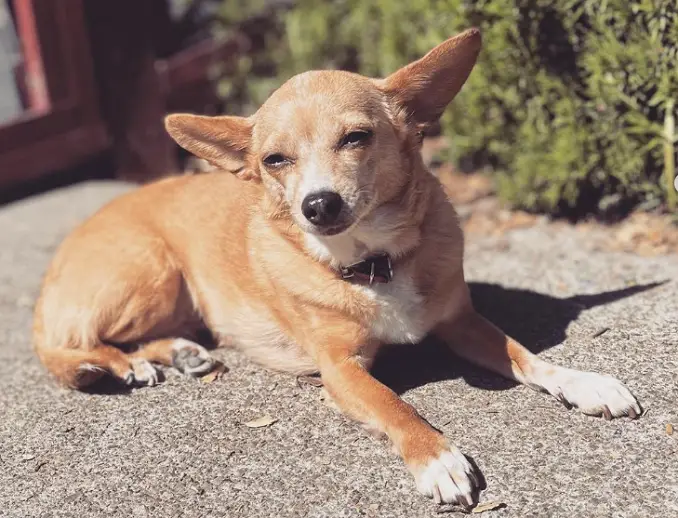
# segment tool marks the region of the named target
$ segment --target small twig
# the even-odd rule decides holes
[[[435,510],[435,514],[459,513],[464,514],[470,514],[470,510],[468,510],[456,504],[450,505],[441,505],[437,506]]]
[[[601,336],[606,333],[606,332],[611,330],[611,328],[607,327],[603,327],[596,331],[592,336],[592,338],[596,338]]]

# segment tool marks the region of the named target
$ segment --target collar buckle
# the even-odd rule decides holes
[[[387,283],[391,281],[394,275],[392,261],[388,254],[382,253],[367,258],[363,260],[341,268],[342,279],[347,280],[352,280],[367,283],[370,287],[375,283]]]

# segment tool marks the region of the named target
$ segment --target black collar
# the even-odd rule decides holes
[[[385,253],[374,255],[345,267],[341,267],[341,274],[343,279],[364,283],[371,285],[375,283],[389,283],[393,278],[393,270],[390,256]]]

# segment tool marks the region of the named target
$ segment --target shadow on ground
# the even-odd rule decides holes
[[[495,284],[479,283],[469,283],[474,304],[479,312],[535,354],[562,343],[565,339],[567,327],[584,310],[614,302],[661,285],[669,281],[664,281],[591,295],[581,295],[562,299],[527,290],[509,289]],[[417,347],[407,346],[396,346],[388,348],[377,358],[372,373],[381,381],[399,394],[430,383],[462,377],[472,386],[489,390],[504,390],[514,387],[516,383],[477,367],[457,357],[441,343],[433,338],[429,338]]]
[[[473,302],[479,312],[534,353],[538,353],[563,342],[566,337],[566,329],[572,321],[576,320],[583,310],[610,303],[656,287],[669,281],[664,281],[591,295],[583,295],[562,299],[527,290],[508,289],[499,285],[483,283],[469,283]],[[516,386],[515,382],[477,367],[454,355],[445,345],[433,338],[428,338],[416,347],[410,345],[388,347],[378,358],[372,370],[374,376],[399,394],[430,383],[463,377],[470,386],[490,390],[505,390]],[[84,389],[86,393],[104,395],[126,395],[134,388],[106,376]],[[209,349],[216,348],[216,343],[207,329],[201,329],[197,341]]]

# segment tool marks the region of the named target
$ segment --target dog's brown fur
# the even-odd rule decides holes
[[[412,472],[421,491],[439,501],[472,504],[478,485],[477,476],[464,456],[398,396],[367,372],[380,345],[393,342],[417,342],[430,332],[438,333],[460,356],[570,402],[589,414],[636,415],[640,410],[632,395],[615,379],[547,365],[474,312],[462,271],[463,241],[455,213],[437,180],[425,169],[419,152],[422,130],[436,121],[468,77],[480,49],[480,32],[471,29],[441,44],[420,60],[379,81],[340,71],[308,72],[286,82],[251,118],[177,115],[167,117],[167,131],[186,149],[233,174],[215,173],[169,179],[141,188],[112,202],[65,239],[47,274],[35,317],[35,346],[39,357],[60,382],[77,389],[107,373],[130,383],[155,383],[157,379],[149,362],[176,366],[188,373],[206,372],[213,364],[206,351],[189,340],[203,323],[222,344],[233,343],[266,366],[299,374],[319,371],[330,396],[347,415],[387,435]],[[301,201],[311,191],[330,187],[342,196],[347,208],[343,229],[336,236],[325,235],[302,216]],[[387,252],[394,259],[394,282],[370,287],[342,280],[338,268],[377,252]],[[346,134],[363,131],[359,144],[343,145]]]

